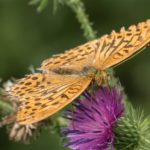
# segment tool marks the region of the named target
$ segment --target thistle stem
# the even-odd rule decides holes
[[[81,25],[81,29],[82,28],[84,33],[84,37],[88,40],[92,40],[96,38],[96,31],[94,31],[92,27],[92,23],[89,20],[88,16],[85,11],[85,7],[83,2],[80,0],[64,0],[63,2],[71,8],[74,13],[75,13],[78,20]]]

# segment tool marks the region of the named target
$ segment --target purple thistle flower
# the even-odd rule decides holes
[[[115,88],[110,89],[106,87],[104,89],[104,87],[99,89],[91,95],[88,91],[83,94],[85,98],[82,100],[78,100],[78,101],[75,105],[76,109],[74,112],[70,111],[67,111],[67,117],[70,121],[70,124],[68,128],[64,129],[63,128],[63,132],[66,136],[65,139],[67,139],[67,143],[68,144],[64,145],[74,150],[107,150],[110,148],[114,149],[113,145],[115,136],[114,137],[113,128],[116,124],[119,117],[121,117],[124,111],[124,107],[122,102],[123,100],[123,92],[117,92],[119,91]]]

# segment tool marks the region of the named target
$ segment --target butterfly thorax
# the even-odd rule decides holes
[[[94,79],[99,86],[105,84],[109,83],[108,82],[108,76],[109,76],[107,72],[103,70],[96,69],[95,67],[85,67],[82,71],[82,75],[84,75],[90,78]]]

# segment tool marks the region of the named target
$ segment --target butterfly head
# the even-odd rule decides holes
[[[104,85],[109,83],[109,76],[107,72],[105,71],[98,70],[96,74],[95,75],[95,80],[96,82],[99,86]]]

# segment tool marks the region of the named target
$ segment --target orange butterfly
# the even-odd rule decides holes
[[[31,74],[20,80],[19,80],[7,91],[10,97],[19,101],[20,105],[17,111],[16,120],[19,124],[25,125],[37,122],[46,118],[50,116],[58,111],[70,103],[84,91],[88,87],[92,80],[96,80],[99,85],[101,84],[106,69],[117,65],[125,61],[133,56],[139,52],[145,47],[147,46],[150,41],[150,19],[145,22],[139,23],[137,26],[133,25],[126,30],[122,27],[119,33],[114,31],[109,35],[105,35],[100,38],[80,46],[72,49],[62,54],[55,55],[48,59],[43,62],[40,69],[42,73]]]

